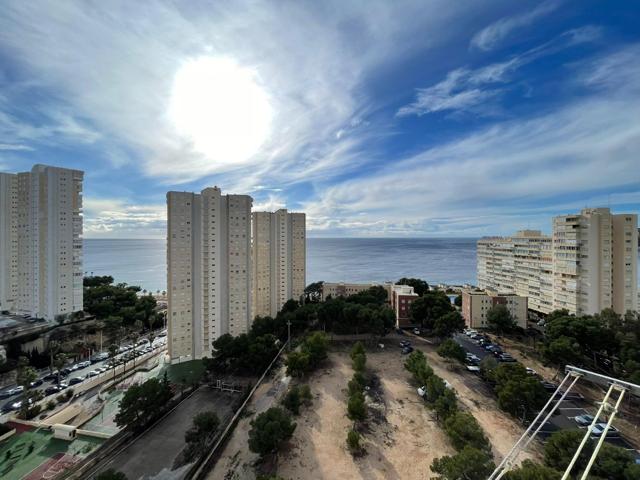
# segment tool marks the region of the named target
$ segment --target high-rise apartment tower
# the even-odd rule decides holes
[[[306,217],[304,213],[290,213],[285,209],[281,209],[273,213],[269,212],[253,212],[252,217],[252,238],[253,316],[275,316],[285,303],[290,299],[299,300],[304,293],[306,274]]]
[[[82,171],[35,164],[31,171],[16,174],[0,173],[0,310],[23,314],[52,321],[60,315],[68,315],[83,309],[82,254],[82,189],[83,175]]]
[[[252,197],[244,195],[222,195],[221,190],[215,187],[204,189],[201,193],[171,192],[167,193],[168,219],[168,238],[167,253],[168,275],[168,344],[171,361],[175,362],[211,356],[213,340],[228,332],[235,336],[247,332],[251,324],[251,217]]]

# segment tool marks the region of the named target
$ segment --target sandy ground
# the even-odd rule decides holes
[[[277,474],[287,480],[328,479],[429,479],[433,476],[430,466],[434,458],[455,453],[446,436],[410,383],[410,376],[403,366],[405,358],[395,346],[399,338],[386,338],[387,349],[368,352],[368,368],[379,377],[383,404],[381,419],[368,421],[368,428],[363,437],[366,454],[355,459],[346,448],[346,435],[353,423],[346,417],[347,384],[353,374],[347,348],[336,347],[323,367],[312,375],[308,380],[314,399],[312,405],[304,409],[296,419],[297,427],[290,442],[284,446],[278,458]],[[453,367],[437,355],[433,346],[415,339],[414,346],[423,350],[436,374],[447,380],[457,392],[459,401],[478,421],[490,440],[497,463],[508,452],[523,432],[522,427],[499,409],[489,388],[479,379],[460,368]],[[249,424],[254,415],[278,403],[287,386],[282,368],[273,378],[259,388],[249,409],[253,414],[240,421],[216,465],[207,478],[218,480],[252,480],[256,478],[255,468],[258,457],[249,451],[247,445]],[[520,455],[519,460],[530,458],[539,459],[539,451]]]
[[[368,367],[380,377],[385,408],[386,421],[379,422],[369,421],[369,431],[364,434],[366,454],[354,459],[345,446],[346,435],[352,423],[346,416],[347,383],[353,374],[348,353],[332,352],[325,368],[314,374],[309,382],[314,398],[313,405],[302,412],[288,451],[281,455],[278,464],[278,474],[287,480],[312,478],[317,479],[428,479],[432,476],[430,466],[434,458],[454,452],[445,436],[414,390],[408,383],[408,376],[402,365],[400,354],[394,350],[383,353],[368,353]]]

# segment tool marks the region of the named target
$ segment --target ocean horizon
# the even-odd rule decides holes
[[[317,281],[338,282],[374,282],[395,281],[402,277],[419,277],[433,284],[443,283],[452,284],[476,283],[476,238],[356,238],[352,237],[334,238],[307,238],[307,284]],[[166,290],[166,239],[101,239],[84,239],[84,275],[112,275],[115,281],[139,286],[149,291]]]

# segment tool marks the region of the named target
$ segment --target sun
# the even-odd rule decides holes
[[[269,136],[272,117],[272,110],[267,93],[257,82],[257,75],[250,69],[242,67],[230,58],[210,57],[201,57],[187,62],[177,71],[173,84],[168,112],[169,117],[180,135],[191,141],[194,149],[203,154],[217,165],[236,165],[245,163],[254,155]]]

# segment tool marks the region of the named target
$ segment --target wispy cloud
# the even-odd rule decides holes
[[[14,144],[0,143],[0,150],[9,151],[31,151],[35,150],[33,148],[26,145],[16,144]]]
[[[136,2],[83,3],[14,1],[4,5],[0,25],[0,44],[40,83],[55,90],[58,98],[100,129],[105,135],[138,154],[144,174],[167,179],[172,183],[192,181],[220,173],[259,184],[274,171],[286,182],[303,178],[310,171],[327,176],[337,174],[334,161],[348,149],[357,149],[363,140],[361,136],[336,134],[359,128],[351,121],[369,107],[368,99],[360,94],[361,82],[372,70],[392,58],[397,61],[417,48],[425,49],[452,34],[447,25],[449,19],[473,14],[467,9],[439,0],[428,3],[406,1],[401,8],[384,1],[367,2],[366,6],[335,1],[333,6],[311,2],[289,3],[285,6],[247,0],[235,2],[197,3],[156,2],[143,5]],[[189,140],[179,135],[167,114],[173,77],[183,63],[201,56],[226,56],[255,72],[270,99],[274,112],[271,135],[250,161],[237,165],[217,162],[194,149]],[[417,32],[429,32],[429,39],[418,44],[414,40]]]
[[[577,73],[589,64],[596,71],[614,63],[620,67],[617,73],[631,82],[623,87],[617,84],[608,89],[600,83],[600,90],[578,99],[550,113],[532,118],[501,122],[448,143],[407,158],[389,160],[390,167],[365,178],[347,181],[329,188],[316,200],[307,203],[311,226],[321,232],[381,235],[404,230],[426,234],[456,234],[472,235],[489,231],[504,233],[530,223],[547,226],[552,214],[568,207],[567,198],[580,198],[569,205],[573,211],[589,201],[603,203],[608,196],[602,192],[620,193],[610,197],[610,201],[620,204],[638,199],[640,180],[637,153],[640,149],[640,126],[635,119],[640,118],[640,76],[631,77],[640,64],[639,55],[622,65],[614,61],[620,53],[613,53],[575,68]],[[474,217],[478,219],[473,226],[459,220]],[[450,219],[444,231],[442,219]],[[361,227],[348,229],[344,225]]]
[[[542,57],[554,54],[564,49],[584,43],[592,42],[600,37],[600,29],[592,26],[587,26],[570,30],[545,43],[518,55],[513,56],[508,60],[475,69],[461,68],[449,72],[444,80],[430,87],[417,89],[416,99],[411,103],[400,108],[397,113],[398,116],[418,115],[419,116],[440,111],[464,111],[482,114],[492,113],[495,109],[482,107],[487,101],[497,98],[503,91],[502,85],[508,82],[513,74],[520,68],[537,60]]]
[[[470,47],[485,51],[491,50],[495,48],[507,37],[513,32],[530,25],[541,18],[555,11],[562,3],[558,0],[548,0],[541,3],[531,10],[527,12],[507,17],[502,18],[479,31],[473,37],[470,43]]]

